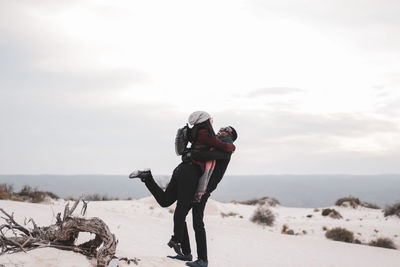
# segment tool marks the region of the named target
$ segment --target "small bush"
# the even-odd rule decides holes
[[[12,194],[14,191],[13,185],[8,185],[10,184],[2,183],[4,184],[0,184],[0,191],[6,192]]]
[[[398,215],[396,216],[400,217],[400,202],[396,203],[390,206],[385,207],[384,211],[384,215],[385,217],[393,215]]]
[[[59,197],[55,194],[51,192],[47,191],[40,191],[36,188],[33,188],[28,185],[25,185],[17,194],[22,200],[31,202],[35,203],[39,203],[44,201],[47,197],[49,197],[53,199],[59,199]]]
[[[258,207],[253,215],[250,220],[253,222],[263,225],[272,226],[275,220],[275,217],[271,210],[269,209],[267,205],[263,205]]]
[[[263,205],[268,204],[268,205],[273,207],[280,204],[280,203],[277,199],[268,197],[267,196],[259,199],[255,199],[244,201],[233,201],[233,203],[248,205]]]
[[[291,229],[289,229],[289,226],[285,224],[282,226],[282,228],[281,233],[283,234],[290,235],[294,235],[294,231]]]
[[[345,206],[349,205],[354,208],[355,208],[361,204],[359,198],[357,198],[349,196],[350,197],[344,197],[337,200],[335,204],[337,206]]]
[[[396,247],[391,239],[387,238],[379,238],[376,240],[374,240],[369,243],[370,246],[380,247],[385,248],[392,249],[396,249]]]
[[[322,212],[322,216],[328,216],[332,211],[332,209],[326,208],[327,209],[323,209]]]
[[[225,213],[221,212],[221,215],[223,218],[228,217],[235,217],[239,214],[234,212]]]
[[[330,230],[326,232],[325,236],[329,239],[335,240],[336,241],[340,241],[349,243],[353,243],[354,240],[354,236],[353,232],[349,231],[348,230],[344,228],[337,227],[335,228]]]
[[[335,219],[339,219],[343,218],[341,214],[337,211],[335,209],[331,209],[327,208],[328,209],[323,209],[322,211],[322,215],[324,216],[328,216]]]
[[[294,235],[294,231],[291,229],[289,229],[289,230],[285,232],[285,234],[290,235]]]
[[[284,234],[286,233],[288,229],[288,225],[284,224],[282,227],[281,233]]]
[[[100,201],[102,200],[102,196],[101,198],[100,194],[94,193],[96,194],[89,194],[84,196],[85,200],[92,201]]]
[[[14,186],[3,183],[4,184],[0,184],[0,199],[5,199],[3,200],[10,199],[12,197],[13,193],[13,187]]]

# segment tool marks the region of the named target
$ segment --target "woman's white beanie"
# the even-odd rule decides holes
[[[211,118],[210,114],[204,111],[194,111],[189,117],[188,121],[191,125],[195,125],[203,122],[206,121]]]

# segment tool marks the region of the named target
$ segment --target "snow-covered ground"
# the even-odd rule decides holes
[[[364,243],[379,237],[387,237],[392,239],[400,249],[400,218],[394,217],[385,218],[380,209],[332,207],[342,214],[343,219],[334,219],[321,216],[322,207],[317,211],[310,208],[294,208],[279,206],[271,208],[276,217],[275,226],[269,227],[255,224],[249,220],[256,207],[230,203],[220,203],[209,199],[206,211],[205,220],[208,242],[209,266],[278,266],[320,267],[327,266],[338,267],[373,266],[398,267],[400,262],[400,250],[395,250],[333,241],[326,239],[323,227],[329,229],[339,226],[354,232],[355,237]],[[112,201],[90,202],[88,206],[87,217],[99,217],[104,220],[119,240],[116,256],[140,259],[139,266],[185,266],[184,262],[167,258],[166,255],[174,255],[173,251],[166,245],[172,233],[172,208],[160,208],[151,196],[143,199],[127,201]],[[0,265],[9,266],[95,266],[95,261],[76,253],[49,248],[43,248],[24,253],[9,254],[0,256]],[[15,219],[23,223],[25,218],[34,218],[39,227],[55,223],[56,212],[63,212],[66,201],[54,201],[48,204],[35,204],[0,200],[0,207],[9,212],[14,212]],[[280,232],[285,223],[297,235],[285,235]],[[189,229],[193,253],[196,258],[196,248],[193,230]],[[129,265],[120,261],[119,266],[137,266],[132,263]],[[237,215],[223,217],[220,213]],[[189,214],[188,223],[191,229],[191,218]]]

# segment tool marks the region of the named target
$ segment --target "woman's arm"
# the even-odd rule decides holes
[[[209,136],[208,131],[204,129],[200,129],[202,130],[199,130],[196,142],[197,143],[208,145],[209,145],[217,149],[225,152],[231,152],[235,151],[235,147],[233,144],[225,142],[220,140],[216,137]]]

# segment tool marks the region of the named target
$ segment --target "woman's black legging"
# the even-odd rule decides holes
[[[171,205],[177,200],[177,205],[174,214],[174,238],[178,241],[182,243],[182,247],[187,251],[181,251],[185,254],[190,253],[190,247],[185,218],[192,206],[192,202],[196,188],[197,188],[199,178],[202,174],[201,168],[197,165],[189,162],[190,163],[180,163],[174,170],[171,179],[165,191],[162,190],[154,180],[153,177],[145,180],[145,185],[152,194],[161,207],[167,207]]]

